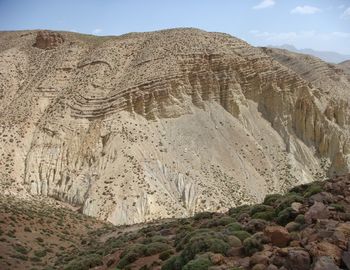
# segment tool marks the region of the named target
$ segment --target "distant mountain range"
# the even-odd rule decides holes
[[[315,56],[327,62],[332,63],[340,63],[342,62],[350,59],[350,55],[346,55],[335,52],[327,51],[318,51],[310,49],[298,49],[292,45],[286,44],[284,45],[278,46],[274,46],[270,45],[267,47],[276,48],[285,49],[293,52],[307,54]]]

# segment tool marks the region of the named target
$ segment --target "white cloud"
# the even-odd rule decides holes
[[[273,0],[263,0],[261,3],[253,7],[253,9],[262,9],[274,6],[275,5],[275,1]]]
[[[318,12],[322,12],[320,11],[322,10],[316,7],[310,6],[304,5],[306,6],[298,6],[292,10],[291,9],[291,14],[300,14],[305,15],[314,14]]]
[[[344,12],[342,15],[342,18],[349,19],[350,17],[350,7],[348,7]]]
[[[97,28],[93,30],[92,33],[93,34],[98,34],[102,32],[102,29]]]

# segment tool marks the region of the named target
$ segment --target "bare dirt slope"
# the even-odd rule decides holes
[[[48,196],[82,207],[83,213],[119,224],[130,224],[160,218],[183,217],[204,210],[223,211],[232,206],[261,201],[267,193],[281,192],[294,185],[324,178],[329,175],[349,172],[350,163],[349,118],[349,78],[341,69],[318,60],[297,59],[292,64],[280,58],[289,57],[294,60],[294,55],[286,56],[253,47],[241,40],[223,33],[210,33],[195,29],[173,29],[147,33],[133,33],[116,37],[97,37],[64,32],[60,33],[29,31],[0,33],[0,173],[2,192],[22,197]]]

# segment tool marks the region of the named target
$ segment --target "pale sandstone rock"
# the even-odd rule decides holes
[[[58,33],[46,46],[56,45],[54,50],[40,50],[34,47],[36,32],[23,36],[18,32],[0,32],[0,175],[2,192],[29,197],[33,195],[48,196],[81,207],[84,213],[117,224],[131,224],[160,218],[185,217],[199,211],[225,211],[230,207],[246,203],[261,202],[267,193],[281,192],[294,185],[322,179],[328,175],[349,171],[350,155],[348,98],[350,91],[346,75],[335,71],[322,62],[317,62],[326,74],[331,74],[329,80],[315,80],[318,73],[309,67],[310,77],[300,77],[304,72],[245,42],[225,34],[210,33],[195,29],[175,29],[148,33],[129,34],[118,37],[94,37],[71,33]]]

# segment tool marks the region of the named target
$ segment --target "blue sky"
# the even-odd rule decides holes
[[[225,32],[241,38],[254,45],[274,45],[291,44],[299,48],[310,48],[318,50],[330,50],[350,55],[350,0],[178,0],[174,1],[166,0],[44,0],[0,0],[0,30],[41,29],[65,30],[100,35],[118,35],[129,32],[139,32],[178,27],[195,27],[210,31]]]

